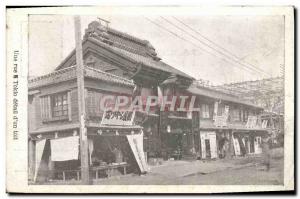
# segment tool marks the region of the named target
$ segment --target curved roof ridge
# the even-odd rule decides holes
[[[135,42],[146,46],[149,42],[150,43],[148,40],[144,40],[130,34],[125,32],[120,31],[110,27],[109,28],[108,26],[107,31],[111,33],[122,37]]]

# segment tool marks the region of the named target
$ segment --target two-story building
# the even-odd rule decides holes
[[[134,121],[130,126],[116,125],[110,127],[101,125],[104,112],[100,105],[102,99],[108,96],[114,96],[106,106],[113,106],[116,102],[118,96],[129,96],[127,97],[158,95],[159,85],[171,76],[176,78],[178,82],[188,85],[192,83],[193,78],[161,61],[152,45],[147,41],[102,25],[95,20],[87,27],[82,44],[84,67],[84,75],[86,114],[85,122],[89,141],[89,157],[91,165],[94,156],[107,164],[111,161],[107,154],[111,154],[117,146],[123,153],[123,161],[132,159],[133,154],[128,148],[126,139],[120,137],[121,135],[141,133],[142,126],[145,140],[145,151],[154,152],[154,156],[160,150],[161,146],[160,124],[160,110],[155,108],[146,113],[142,111],[136,113]],[[78,97],[76,79],[76,57],[74,49],[52,73],[29,80],[29,89],[28,94],[29,102],[28,106],[29,120],[29,161],[30,179],[43,181],[53,177],[54,173],[49,177],[50,173],[55,170],[74,169],[80,167],[78,139],[79,129],[81,119],[78,115]],[[147,102],[143,98],[142,107]],[[114,136],[104,136],[105,132]]]
[[[102,25],[98,21],[93,21],[86,30],[82,44],[84,64],[84,75],[86,115],[85,121],[89,146],[89,164],[92,168],[95,164],[102,166],[109,164],[129,163],[129,171],[135,171],[137,163],[134,150],[129,146],[131,141],[125,136],[138,134],[143,136],[143,149],[149,157],[199,158],[204,159],[259,153],[261,135],[267,132],[266,129],[261,128],[257,116],[263,109],[246,101],[210,88],[196,86],[193,82],[194,78],[161,61],[150,42]],[[79,143],[79,129],[81,120],[78,113],[78,98],[76,76],[76,55],[74,49],[52,73],[29,80],[28,102],[29,134],[29,179],[42,181],[63,177],[63,179],[72,178],[79,179],[79,172],[74,176],[64,173],[58,174],[54,171],[77,171],[80,166]],[[104,111],[100,104],[106,96],[110,96],[110,102],[105,104],[106,108],[117,103],[118,96],[127,96],[132,99],[136,96],[142,96],[142,106],[146,105],[146,97],[151,96],[161,97],[166,95],[168,100],[175,96],[189,96],[187,103],[191,100],[191,96],[196,96],[195,107],[201,109],[197,111],[171,111],[167,109],[161,110],[160,104],[148,111],[138,111],[123,118],[133,121],[130,125],[102,125]],[[96,179],[105,174],[96,172]],[[144,166],[139,164],[139,168]]]
[[[257,154],[261,153],[261,140],[263,136],[268,134],[268,129],[264,127],[261,121],[260,116],[263,110],[262,108],[250,102],[241,99],[236,96],[204,86],[193,84],[187,89],[190,93],[197,96],[197,107],[200,107],[200,111],[192,114],[194,123],[193,127],[194,145],[198,158],[203,159],[221,158],[251,154]]]
[[[263,136],[268,134],[270,129],[265,125],[261,119],[262,108],[248,101],[241,99],[238,97],[207,86],[202,86],[194,83],[186,88],[179,89],[174,82],[174,90],[172,95],[192,96],[196,96],[193,108],[199,109],[195,111],[193,110],[169,112],[169,111],[161,113],[162,122],[160,123],[162,147],[162,152],[168,154],[161,154],[167,156],[167,158],[202,159],[208,159],[225,158],[236,156],[242,156],[261,153],[261,141]],[[188,98],[187,102],[190,102]]]

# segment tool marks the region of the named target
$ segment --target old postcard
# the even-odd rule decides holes
[[[262,7],[246,6],[224,7],[126,7],[92,6],[88,7],[7,8],[7,157],[7,191],[29,193],[201,193],[279,191],[294,191],[294,7]]]

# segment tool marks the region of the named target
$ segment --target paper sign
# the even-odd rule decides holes
[[[119,111],[106,110],[108,111],[105,111],[103,116],[102,118],[101,125],[125,125],[123,126],[133,125],[133,120],[135,116],[135,111],[123,111],[117,110]]]

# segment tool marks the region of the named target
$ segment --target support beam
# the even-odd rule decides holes
[[[80,146],[81,168],[81,178],[82,184],[86,184],[84,185],[90,184],[89,175],[89,169],[88,152],[88,148],[87,131],[85,123],[86,116],[85,109],[85,100],[84,79],[84,70],[83,59],[82,50],[81,29],[80,18],[79,16],[75,16],[74,20],[75,26],[75,30],[76,52],[76,56],[77,76],[78,98],[79,117],[80,121],[80,126],[79,130],[80,134]]]
[[[35,165],[35,160],[36,162],[35,155],[35,150],[36,152],[35,145],[35,141],[31,139],[29,139],[28,144],[28,174],[29,172],[28,176],[29,180],[34,180],[35,168],[36,170]]]

